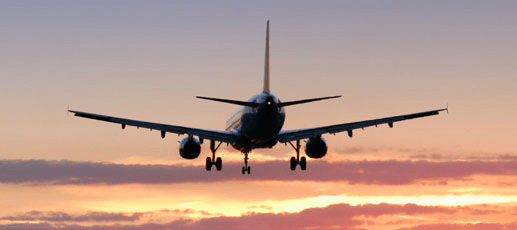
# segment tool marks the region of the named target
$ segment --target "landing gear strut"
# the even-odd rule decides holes
[[[243,176],[247,171],[247,174],[250,174],[250,167],[248,165],[248,159],[249,161],[248,154],[250,153],[246,152],[243,152],[245,156],[244,157],[245,166],[242,167],[242,172]]]
[[[220,146],[222,143],[221,141],[217,146],[216,148],[215,143],[215,142],[216,141],[212,140],[210,142],[210,149],[212,153],[212,157],[211,158],[209,157],[206,158],[206,169],[207,171],[211,171],[212,166],[215,165],[217,171],[221,171],[222,167],[222,159],[219,157],[217,157],[217,160],[215,155],[217,150]]]
[[[306,157],[301,157],[300,159],[300,140],[297,140],[296,142],[296,146],[294,146],[290,141],[289,143],[295,150],[297,154],[296,157],[291,157],[290,162],[290,168],[293,172],[295,170],[297,165],[300,165],[300,169],[303,171],[307,170],[306,169]]]

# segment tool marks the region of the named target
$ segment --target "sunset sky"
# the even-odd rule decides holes
[[[0,6],[0,229],[346,229],[426,230],[431,229],[517,229],[517,1],[511,1],[236,1],[23,1],[3,0]],[[161,140],[159,132],[129,127],[122,131],[118,125],[74,117],[66,112],[67,107],[76,110],[183,126],[220,130],[238,106],[195,99],[197,95],[244,100],[262,91],[266,20],[270,20],[270,57],[271,91],[283,101],[337,95],[344,96],[339,99],[287,107],[284,129],[306,128],[385,117],[448,107],[450,113],[398,123],[391,130],[387,125],[355,131],[352,139],[345,133],[325,136],[330,152],[322,159],[308,159],[307,171],[290,171],[288,159],[296,153],[291,147],[279,144],[272,149],[255,151],[250,154],[251,175],[241,175],[242,154],[225,145],[217,152],[224,162],[222,172],[205,172],[205,157],[210,156],[209,143],[203,143],[201,156],[194,160],[183,160],[178,153],[178,142],[184,137],[171,134]]]

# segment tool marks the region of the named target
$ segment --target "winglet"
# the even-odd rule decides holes
[[[447,114],[449,114],[449,110],[448,103],[447,103],[446,107],[445,111],[446,109]]]
[[[268,19],[267,24],[266,39],[265,58],[264,80],[263,91],[265,93],[270,93],[270,80],[269,61],[269,21]]]

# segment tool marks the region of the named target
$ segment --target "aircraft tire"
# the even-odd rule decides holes
[[[221,171],[222,167],[222,159],[219,157],[218,157],[215,163],[216,169],[217,171]]]
[[[212,165],[212,159],[209,157],[207,157],[206,160],[206,171],[211,171]]]
[[[300,162],[299,162],[301,170],[304,171],[306,170],[306,157],[301,157]]]
[[[297,163],[296,159],[295,157],[291,157],[290,162],[290,167],[291,171],[295,171]]]

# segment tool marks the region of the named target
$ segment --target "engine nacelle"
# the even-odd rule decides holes
[[[201,151],[201,147],[200,143],[196,138],[192,137],[185,137],[180,143],[179,152],[181,156],[185,159],[195,159],[199,156]]]
[[[307,140],[306,145],[305,152],[308,157],[313,158],[321,158],[326,155],[327,151],[327,146],[326,141],[320,136],[316,136],[318,137],[314,137]]]

